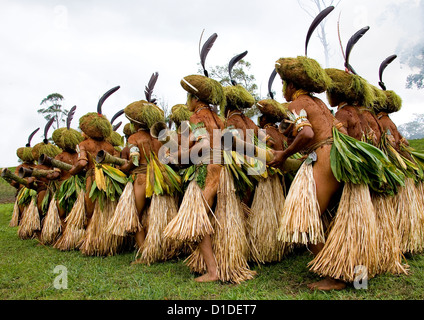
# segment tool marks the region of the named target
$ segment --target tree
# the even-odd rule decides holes
[[[307,1],[298,0],[298,4],[313,20],[321,11],[330,6],[334,6],[335,7],[339,4],[341,0],[338,0],[335,5],[336,0],[307,0],[308,4],[304,3]],[[322,45],[324,50],[325,60],[326,67],[329,67],[330,55],[330,46],[328,42],[327,37],[325,30],[326,22],[325,18],[320,24],[317,29],[317,35]]]
[[[251,67],[251,63],[242,59],[236,64],[232,70],[232,77],[236,82],[242,86],[254,97],[255,101],[259,101],[261,99],[257,91],[259,86],[255,82],[256,80],[254,75],[248,73]],[[228,65],[223,66],[216,66],[212,68],[208,69],[209,77],[219,82],[224,86],[232,85],[231,82],[228,70]],[[251,117],[258,113],[256,105],[246,112],[247,117]],[[203,69],[199,68],[198,72],[203,74]]]
[[[41,114],[42,114],[47,121],[48,121],[55,116],[55,121],[53,124],[53,128],[56,129],[60,127],[60,124],[65,123],[69,110],[63,108],[63,107],[60,103],[65,99],[61,94],[57,93],[52,93],[45,98],[41,101],[40,106],[44,105],[47,106],[36,111]]]

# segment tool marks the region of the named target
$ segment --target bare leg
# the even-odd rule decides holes
[[[213,252],[211,239],[210,235],[206,235],[202,240],[200,244],[200,250],[203,257],[205,261],[207,269],[207,273],[195,279],[195,281],[200,282],[209,282],[218,280],[216,260]],[[203,193],[205,199],[210,208],[212,208],[217,193],[219,181],[220,173],[222,168],[218,165],[208,165],[207,169],[208,169],[207,177],[205,183],[205,187],[202,193]]]
[[[146,174],[138,174],[136,179],[134,183],[134,190],[136,206],[139,217],[139,220],[141,223],[143,210],[145,206],[146,202]],[[138,248],[142,248],[146,235],[143,227],[140,231],[136,232],[135,237],[136,243]],[[135,264],[140,263],[139,258],[130,264]]]

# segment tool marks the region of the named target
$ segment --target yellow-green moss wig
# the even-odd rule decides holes
[[[74,151],[76,150],[76,146],[84,140],[82,134],[78,131],[72,128],[68,129],[65,126],[64,128],[60,128],[55,130],[53,133],[52,138],[55,144],[60,148],[64,150]]]
[[[276,63],[276,72],[280,75],[281,79],[287,82],[292,83],[299,89],[303,89],[311,93],[321,93],[327,90],[327,89],[331,84],[331,79],[316,60],[303,56],[299,56],[296,58],[281,58]]]
[[[370,84],[366,80],[361,77],[357,75],[346,72],[342,70],[331,68],[325,70],[327,74],[328,74],[332,81],[331,86],[327,90],[327,94],[330,95],[335,94],[343,98],[348,103],[354,105],[356,104],[360,106],[365,107],[372,108],[376,99],[374,91]]]
[[[16,153],[19,158],[20,159],[24,162],[33,162],[34,160],[34,158],[32,154],[32,147],[20,147],[22,148],[18,148]]]
[[[40,156],[40,155],[44,154],[52,158],[56,157],[56,156],[62,152],[62,150],[58,147],[50,143],[46,143],[42,142],[37,144],[32,148],[32,156],[37,162]]]
[[[108,119],[107,119],[105,115],[100,114],[93,112],[92,113],[88,113],[80,118],[79,122],[79,126],[82,131],[89,137],[93,139],[99,140],[103,140],[110,136],[112,130],[112,126]]]
[[[221,84],[217,81],[207,77],[200,75],[190,75],[183,78],[180,83],[183,88],[189,93],[198,98],[202,101],[206,103],[218,106],[225,107],[226,100],[224,92]]]
[[[111,134],[107,139],[106,137],[106,141],[113,145],[111,146],[118,147],[123,146],[124,142],[124,137],[119,134],[118,132],[114,131],[113,130]]]
[[[387,90],[389,91],[384,91],[384,92],[387,97],[387,102],[385,107],[384,109],[378,111],[388,113],[388,114],[397,112],[401,110],[402,104],[402,100],[400,96],[398,95],[393,91]]]
[[[226,106],[223,108],[221,105],[221,115],[225,116],[224,109],[229,109],[233,110],[235,109],[242,110],[251,108],[255,104],[255,100],[253,96],[243,87],[240,84],[235,85],[227,86],[223,88],[226,99]]]
[[[160,121],[164,122],[164,112],[159,107],[152,103],[150,103],[144,100],[140,100],[132,103],[125,108],[124,112],[128,120],[129,120],[133,123],[137,124],[146,129],[150,129],[153,124]]]
[[[187,105],[183,104],[177,104],[172,107],[170,116],[170,120],[171,120],[178,126],[180,125],[182,121],[188,121],[192,115],[193,113],[188,109]]]
[[[256,103],[256,105],[260,112],[267,117],[268,120],[274,123],[280,122],[285,118],[287,117],[288,103],[286,103],[282,104],[273,99],[266,99],[260,101]]]

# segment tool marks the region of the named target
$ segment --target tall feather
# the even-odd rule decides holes
[[[201,50],[200,51],[200,46],[204,30],[203,29],[202,34],[199,43],[199,49],[200,59],[201,65],[204,71],[204,75],[207,77],[208,77],[208,73],[205,66],[206,59],[209,52],[213,46],[217,38],[218,37],[216,33],[212,34],[209,38],[204,44]]]
[[[158,72],[156,72],[152,74],[152,75],[147,86],[145,86],[145,94],[147,102],[152,103],[153,103],[156,101],[152,99],[152,94],[159,75]]]
[[[272,91],[272,86],[275,78],[277,74],[276,70],[274,69],[271,74],[268,82],[268,92],[271,99],[274,99],[274,95]]]
[[[230,60],[228,68],[230,80],[233,86],[237,85],[236,81],[232,79],[232,70],[235,64],[237,63],[247,55],[248,51],[246,51],[242,53],[235,56]]]
[[[69,112],[68,111],[67,120],[67,128],[69,131],[71,123],[73,119],[74,113],[75,115],[76,106],[73,106]]]
[[[386,91],[386,87],[383,81],[383,75],[384,71],[389,64],[394,61],[397,57],[397,55],[391,55],[382,62],[379,69],[379,77],[380,81],[379,84],[382,89],[382,90]]]
[[[28,139],[28,144],[27,142],[26,147],[31,147],[31,141],[34,136],[40,129],[41,128],[38,128],[32,132],[29,136]]]
[[[330,6],[320,12],[313,21],[308,31],[306,39],[305,48],[305,56],[307,56],[307,51],[309,42],[312,35],[315,30],[318,26],[329,14],[331,12],[334,10],[334,6]]]
[[[113,126],[113,131],[117,131],[120,126],[122,125],[122,121],[119,122],[119,123]]]
[[[100,99],[98,103],[97,110],[97,112],[100,116],[102,113],[102,106],[107,98],[110,96],[119,89],[120,89],[120,86],[116,86],[105,93]]]
[[[349,40],[347,44],[345,55],[345,68],[346,68],[353,73],[356,74],[352,67],[349,63],[349,60],[351,52],[354,46],[365,34],[370,28],[369,26],[368,26],[361,29],[354,34]]]
[[[124,109],[123,109],[119,111],[112,117],[112,118],[110,122],[112,125],[114,121],[124,113]]]
[[[52,117],[48,122],[45,127],[44,132],[44,138],[43,142],[46,144],[48,144],[48,132],[52,125],[55,120],[55,117]]]

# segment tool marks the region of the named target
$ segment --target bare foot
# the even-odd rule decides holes
[[[308,285],[308,288],[312,290],[320,290],[324,291],[337,290],[341,290],[346,288],[346,283],[342,281],[326,277],[325,279],[318,282],[314,283]]]
[[[212,275],[208,273],[205,274],[195,279],[196,282],[211,282],[219,280],[217,275]]]

